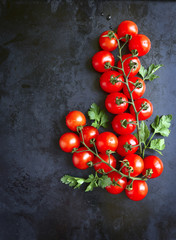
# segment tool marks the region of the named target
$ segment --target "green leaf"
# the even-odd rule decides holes
[[[103,175],[102,177],[98,179],[98,186],[102,188],[104,188],[108,186],[112,185],[112,181],[111,180],[107,175]]]
[[[133,135],[137,138],[138,141],[138,135],[136,131]]]
[[[141,142],[145,144],[146,140],[148,139],[150,135],[150,131],[149,131],[148,127],[144,121],[141,121],[140,128],[140,136]]]
[[[162,64],[158,64],[158,65],[151,64],[148,69],[146,69],[141,65],[139,72],[139,75],[141,75],[143,79],[143,80],[147,80],[152,81],[157,78],[158,78],[160,77],[154,74],[159,68],[163,66]]]
[[[165,147],[165,140],[163,139],[155,139],[151,141],[150,144],[150,149],[157,150],[163,150]]]
[[[170,128],[172,117],[172,115],[163,115],[160,119],[159,116],[156,117],[154,121],[151,125],[152,128],[154,129],[155,133],[159,133],[160,135],[168,137],[170,133],[169,126]]]
[[[146,75],[147,73],[147,70],[141,65],[140,69],[138,74],[142,76],[143,79]]]
[[[85,192],[92,191],[93,191],[93,188],[96,187],[95,182],[94,181],[90,183],[87,187],[85,191]]]
[[[93,103],[90,108],[88,112],[88,117],[89,115],[90,120],[94,120],[94,121],[91,125],[98,129],[101,126],[105,128],[108,127],[109,118],[104,111],[105,110],[101,110],[97,104]]]

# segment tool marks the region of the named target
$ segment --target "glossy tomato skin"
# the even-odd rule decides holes
[[[84,151],[88,149],[85,147],[80,147],[78,150],[78,152],[74,152],[72,157],[72,161],[75,167],[79,169],[86,169],[90,166],[87,165],[88,162],[93,161],[94,157],[94,154],[89,151]]]
[[[114,134],[110,132],[104,132],[102,133],[97,136],[96,143],[97,150],[102,153],[104,153],[108,150],[115,151],[117,149],[118,143],[118,139],[115,134]]]
[[[137,99],[142,97],[145,92],[146,88],[145,82],[140,78],[138,77],[132,77],[128,79],[129,85],[130,90],[133,91],[132,94],[133,100]],[[127,86],[124,83],[123,88],[123,92],[129,100],[130,99],[131,99]],[[136,88],[134,84],[136,83],[140,83],[141,85],[141,87]]]
[[[144,162],[143,160],[139,155],[135,154],[129,154],[125,156],[124,160],[126,159],[129,163],[130,166],[133,167],[133,172],[130,173],[130,176],[135,177],[141,174],[144,168]],[[128,175],[128,171],[127,167],[124,166],[121,171],[125,174]],[[121,163],[121,168],[123,165],[123,163]]]
[[[118,194],[122,192],[125,188],[127,184],[127,179],[125,177],[121,178],[121,175],[119,173],[115,172],[112,172],[108,174],[108,176],[111,180],[111,181],[115,180],[115,181],[119,180],[118,183],[121,186],[114,185],[116,186],[112,185],[108,186],[105,188],[109,193],[114,194]]]
[[[127,124],[126,128],[122,126],[122,123],[121,122],[126,120],[128,122],[136,122],[136,121],[133,115],[132,115],[128,113],[121,113],[123,114],[116,115],[113,119],[112,123],[112,127],[115,132],[120,135],[130,134],[131,133],[135,130],[136,126],[135,124],[131,123]]]
[[[110,70],[105,72],[101,75],[100,80],[100,85],[101,87],[104,91],[109,93],[121,91],[123,87],[123,85],[125,84],[121,83],[124,82],[124,78],[123,78],[122,74],[116,71],[114,71]],[[113,80],[111,80],[112,77],[116,77],[119,76],[117,80],[122,81],[123,82],[120,82],[113,83]]]
[[[117,150],[116,150],[118,154],[122,156],[126,156],[127,154],[134,153],[137,151],[138,147],[139,146],[134,147],[130,150],[126,151],[124,147],[125,144],[127,143],[133,146],[138,145],[138,141],[136,137],[134,135],[130,134],[125,134],[127,135],[122,135],[118,137],[118,143],[119,141],[118,145]]]
[[[142,56],[147,54],[150,51],[151,45],[150,39],[146,36],[141,34],[137,34],[137,35],[132,37],[132,38],[129,42],[129,46],[128,46],[130,51],[134,50],[135,48],[138,52],[138,56]]]
[[[121,38],[125,36],[127,34],[133,36],[137,35],[138,33],[138,29],[137,25],[132,21],[126,20],[122,22],[121,22],[118,27],[117,30],[118,37]],[[125,38],[120,40],[125,42],[126,40]]]
[[[108,111],[113,114],[120,114],[126,111],[128,107],[128,103],[125,101],[128,101],[127,97],[122,93],[116,92],[114,93],[110,93],[106,98],[105,102],[105,106]],[[121,98],[122,98],[123,103],[122,103],[118,105],[116,102],[117,99]]]
[[[162,163],[161,159],[156,156],[152,155],[145,157],[144,160],[144,168],[142,174],[144,175],[146,174],[146,170],[148,169],[152,169],[153,171],[153,173],[150,178],[155,178],[161,175],[163,171],[164,166],[163,165],[163,161]]]
[[[127,54],[122,56],[122,60],[124,61],[123,65],[126,77],[128,74],[130,75],[129,76],[129,77],[133,77],[134,76],[139,72],[141,65],[140,61],[138,57],[132,57],[132,54]],[[135,69],[134,67],[131,71],[131,72],[130,71],[130,62],[136,63]],[[117,64],[118,67],[121,68],[122,68],[122,65],[120,59]],[[121,73],[123,72],[121,70],[117,70]],[[130,73],[131,74],[129,74],[129,71]]]
[[[71,111],[66,117],[66,124],[69,129],[73,131],[77,131],[77,127],[80,126],[84,126],[86,123],[86,118],[84,114],[82,112],[78,111]]]
[[[110,62],[111,66],[114,66],[115,62],[115,58],[114,58],[113,54],[108,51],[105,51],[103,50],[98,52],[93,56],[92,61],[92,65],[95,70],[99,72],[104,72],[109,70],[110,69],[105,69],[104,65],[105,65],[106,62]]]
[[[99,42],[100,46],[103,50],[110,51],[110,52],[115,50],[117,48],[118,44],[117,40],[116,39],[117,37],[118,39],[117,34],[114,33],[116,37],[116,38],[111,38],[111,39],[108,37],[104,37],[104,35],[107,35],[110,30],[104,32],[100,35]]]
[[[97,157],[95,157],[93,161],[94,164],[96,163],[98,164],[94,165],[94,167],[94,168],[97,172],[99,169],[103,169],[106,173],[112,170],[111,167],[110,167],[105,163],[99,163],[101,160]],[[110,165],[115,168],[116,168],[116,160],[113,155],[110,155]],[[99,155],[105,162],[109,163],[109,158],[107,154],[101,153]]]
[[[59,142],[59,144],[62,150],[66,152],[73,152],[71,151],[75,148],[78,148],[80,145],[80,140],[78,136],[74,133],[70,132],[63,134],[60,139]]]
[[[148,109],[146,110],[143,109],[139,114],[138,117],[139,120],[145,120],[149,118],[149,116],[150,118],[153,112],[153,106],[151,102],[148,99],[142,98],[138,99],[137,98],[134,102],[137,112],[139,112],[141,109],[142,104],[147,103]],[[130,112],[135,118],[135,112],[133,107],[131,104],[130,108]]]
[[[85,126],[84,128],[83,126],[82,133],[82,134],[80,132],[80,139],[82,142],[84,138],[84,140],[85,144],[89,147],[91,147],[94,145],[90,143],[91,138],[92,139],[95,139],[96,141],[96,139],[99,134],[98,130],[94,127],[92,126]],[[83,138],[82,140],[82,135],[83,133]]]
[[[141,180],[134,180],[133,184],[133,188],[134,189],[130,190],[125,189],[125,192],[128,198],[134,201],[139,201],[143,199],[147,195],[148,191],[148,186],[146,182]],[[132,180],[131,180],[126,184],[128,185],[130,184]]]

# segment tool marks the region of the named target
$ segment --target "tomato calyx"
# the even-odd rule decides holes
[[[140,111],[145,110],[147,110],[149,107],[147,102],[145,102],[141,104],[141,108]]]
[[[114,85],[119,82],[125,83],[122,81],[117,79],[121,76],[123,75],[121,74],[119,75],[115,77],[112,75],[111,74],[110,81],[113,85]]]
[[[105,69],[109,69],[112,68],[111,63],[109,62],[105,62],[104,67]]]
[[[145,176],[147,178],[151,178],[153,173],[153,169],[149,168],[150,169],[146,169],[146,172],[144,176],[143,176],[145,180]]]
[[[137,49],[133,49],[135,50],[131,50],[131,53],[133,57],[137,57],[138,56],[138,52]]]
[[[136,121],[127,121],[127,119],[124,119],[120,121],[121,125],[123,128],[127,128],[128,123],[129,124],[133,124],[136,125]]]
[[[133,147],[134,149],[135,147],[139,146],[139,144],[137,145],[132,145],[127,142],[123,145],[123,146],[126,152],[131,151]]]
[[[108,34],[103,35],[102,37],[109,37],[110,41],[112,38],[116,38],[116,37],[113,31],[109,31]]]
[[[115,101],[117,105],[120,105],[124,103],[130,103],[127,101],[123,100],[123,98],[121,97],[116,97]]]
[[[137,68],[138,64],[135,62],[134,62],[131,60],[129,64],[130,70],[135,69]]]

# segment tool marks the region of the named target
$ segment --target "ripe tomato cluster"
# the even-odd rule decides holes
[[[139,147],[139,143],[137,137],[132,134],[139,125],[139,121],[148,119],[153,114],[153,107],[151,102],[147,99],[142,97],[146,89],[145,83],[140,77],[136,76],[141,66],[140,60],[137,56],[142,56],[148,53],[151,47],[150,41],[148,37],[138,33],[138,27],[133,21],[124,21],[117,27],[117,34],[109,30],[102,33],[99,39],[100,46],[103,50],[98,52],[93,56],[92,61],[93,68],[102,74],[100,78],[100,86],[108,94],[105,100],[105,106],[108,111],[115,115],[112,121],[112,127],[115,133],[109,132],[99,133],[95,127],[91,126],[86,126],[86,119],[83,113],[79,111],[72,111],[66,117],[66,124],[68,128],[75,132],[69,132],[62,135],[59,142],[61,149],[66,152],[73,152],[72,160],[74,166],[80,169],[86,169],[90,166],[93,166],[95,170],[101,174],[107,174],[112,181],[112,185],[106,187],[107,191],[112,194],[118,194],[124,190],[128,198],[135,201],[141,200],[148,194],[148,187],[146,182],[147,178],[154,178],[159,176],[163,170],[163,163],[157,156],[148,156],[143,159],[136,153]],[[128,47],[131,53],[122,56],[115,67],[115,59],[112,53],[121,43],[128,43]],[[123,159],[119,170],[116,169],[117,162],[116,158],[111,154],[118,153]]]

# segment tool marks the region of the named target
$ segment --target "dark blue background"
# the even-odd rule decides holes
[[[176,240],[176,197],[175,182],[176,178],[175,149],[175,125],[174,120],[171,129],[171,133],[166,142],[166,147],[163,153],[164,172],[160,177],[149,181],[149,192],[146,198],[140,202],[135,202],[128,200],[124,193],[114,196],[101,189],[96,189],[92,192],[85,193],[84,188],[73,190],[60,182],[60,178],[66,174],[86,177],[91,171],[79,171],[73,167],[70,155],[59,150],[58,139],[64,132],[68,131],[65,125],[65,115],[72,110],[80,110],[86,114],[91,104],[95,102],[103,108],[106,95],[99,87],[99,74],[92,69],[91,58],[99,50],[98,38],[101,33],[111,27],[115,30],[121,21],[128,19],[136,22],[139,28],[139,32],[145,34],[151,39],[152,45],[151,51],[140,60],[146,68],[152,63],[165,65],[158,72],[160,78],[146,83],[147,89],[144,96],[152,101],[154,108],[154,115],[147,121],[149,125],[156,115],[172,114],[176,120],[176,85],[175,81],[176,67],[176,6],[175,2],[133,1],[97,1],[89,0],[73,1],[69,0],[29,1],[14,1],[0,0],[0,7],[0,137],[0,240],[80,240],[84,239],[109,240],[115,239],[126,240]],[[106,19],[109,14],[112,16],[111,21]]]

